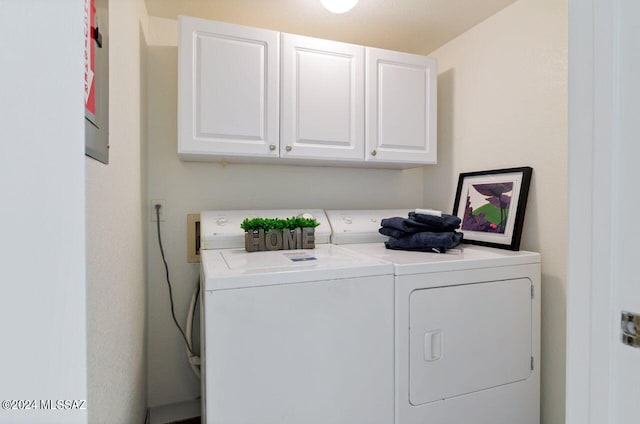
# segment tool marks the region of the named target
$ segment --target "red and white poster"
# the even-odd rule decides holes
[[[86,117],[96,124],[95,119],[96,114],[95,81],[95,67],[96,45],[94,38],[94,30],[96,27],[96,13],[95,0],[85,0],[84,9],[84,31],[85,35],[84,58],[84,92]]]
[[[108,31],[108,0],[82,0],[83,8],[84,45],[83,58],[84,73],[83,80],[85,111],[85,152],[88,156],[106,164],[109,162],[109,139],[108,135],[109,121],[109,72]]]

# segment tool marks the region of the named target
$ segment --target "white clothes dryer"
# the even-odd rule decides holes
[[[378,233],[381,219],[396,216],[406,217],[409,210],[348,211],[326,211],[332,228],[332,241],[352,251],[390,262],[394,265],[395,321],[395,424],[539,424],[540,356],[540,256],[536,253],[521,251],[517,252],[467,245],[445,254],[392,250],[386,249],[383,242],[385,238]],[[358,244],[349,244],[351,239],[358,239]]]
[[[393,266],[387,262],[329,244],[330,227],[323,211],[216,211],[201,213],[201,236],[206,250],[201,250],[201,322],[203,423],[212,424],[388,424],[394,420],[393,333]],[[316,230],[316,249],[305,250],[249,252],[234,247],[244,246],[244,234],[239,225],[245,217],[289,217],[309,212],[322,224]]]

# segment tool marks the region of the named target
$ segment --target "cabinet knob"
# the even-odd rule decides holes
[[[290,152],[292,150],[292,146],[291,145],[287,145],[285,149],[286,149],[287,152]]]
[[[371,152],[372,157],[373,156],[376,156],[377,154],[377,152],[374,148]]]
[[[269,150],[272,151],[274,151],[276,148],[275,144],[270,144],[269,146]]]

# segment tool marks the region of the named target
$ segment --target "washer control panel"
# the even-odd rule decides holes
[[[235,248],[244,246],[244,231],[240,226],[244,219],[261,218],[281,218],[302,217],[310,219],[316,219],[320,225],[315,230],[315,244],[325,244],[330,242],[331,227],[323,210],[317,209],[312,210],[304,209],[280,209],[278,210],[236,210],[214,211],[202,211],[200,215],[200,233],[202,249],[208,250],[212,249]]]

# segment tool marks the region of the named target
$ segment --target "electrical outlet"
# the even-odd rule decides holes
[[[152,199],[150,202],[150,218],[151,222],[157,222],[156,205],[160,205],[159,218],[160,216],[160,223],[165,221],[166,212],[165,199]]]

